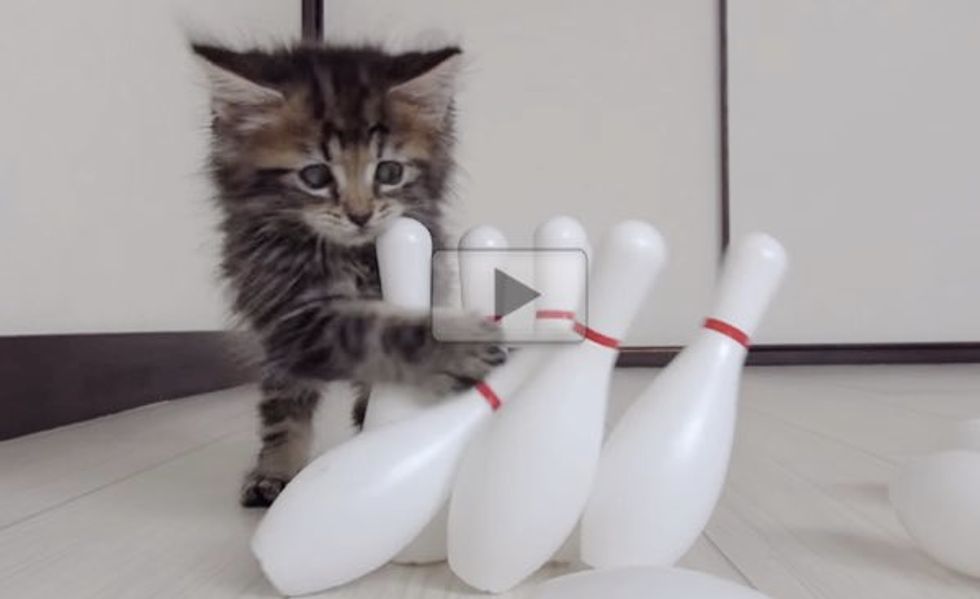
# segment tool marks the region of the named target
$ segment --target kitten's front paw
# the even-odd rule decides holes
[[[289,481],[279,476],[269,475],[253,471],[246,476],[241,491],[240,502],[243,507],[267,507],[271,505]]]
[[[506,351],[500,346],[490,343],[440,343],[438,356],[433,364],[434,372],[428,385],[438,393],[443,394],[462,391],[471,387],[486,376],[494,368],[504,363],[507,357]]]

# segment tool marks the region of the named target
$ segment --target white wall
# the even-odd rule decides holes
[[[297,38],[300,29],[299,0],[272,2],[264,0],[48,0],[4,0],[0,5],[0,256],[0,335],[61,332],[210,329],[225,326],[224,303],[215,285],[215,237],[207,187],[201,171],[205,149],[207,117],[206,89],[188,53],[181,24],[234,41]]]
[[[383,41],[393,48],[411,47],[422,40],[450,39],[462,43],[469,61],[458,103],[461,136],[458,227],[487,222],[505,228],[513,245],[528,244],[536,222],[557,213],[569,213],[585,221],[595,239],[611,224],[625,218],[651,219],[667,237],[672,255],[664,276],[629,338],[631,344],[683,343],[704,315],[717,261],[717,23],[714,0],[599,1],[443,0],[325,0],[325,27],[329,41]]]
[[[980,3],[970,0],[820,0],[738,0],[730,8],[732,207],[735,234],[765,228],[784,240],[794,260],[787,283],[758,337],[765,342],[879,342],[980,340],[978,257],[980,253],[980,158],[976,147],[980,136]]]

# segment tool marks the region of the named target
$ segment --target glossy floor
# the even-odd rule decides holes
[[[972,366],[753,368],[745,376],[736,451],[725,494],[709,528],[682,563],[758,588],[773,597],[786,599],[883,597],[904,599],[980,597],[980,581],[950,573],[921,554],[908,538],[889,506],[885,486],[906,458],[936,448],[946,427],[960,419],[980,416],[980,367]],[[241,388],[152,406],[69,427],[0,443],[0,597],[32,598],[199,597],[275,597],[248,552],[248,537],[260,514],[236,507],[238,480],[254,452],[253,389]],[[342,598],[430,599],[477,596],[442,566],[421,568],[389,566],[354,584],[321,596]],[[656,371],[624,370],[617,374],[611,413],[614,419]],[[321,412],[325,445],[346,436],[343,400]],[[539,573],[537,580],[575,569],[571,566],[552,566]],[[505,596],[526,597],[529,584]]]

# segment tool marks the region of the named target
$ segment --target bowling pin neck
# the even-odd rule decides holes
[[[605,334],[600,331],[591,328],[577,321],[573,325],[574,330],[585,342],[596,346],[618,351],[621,341],[617,338]]]
[[[535,330],[548,336],[549,339],[559,340],[566,340],[570,342],[579,341],[583,337],[575,328],[578,318],[575,311],[561,308],[554,309],[540,308],[535,313]]]
[[[747,351],[750,346],[751,341],[749,335],[744,331],[737,327],[719,319],[709,317],[704,322],[702,336],[709,339],[719,340],[742,348]]]
[[[490,372],[486,379],[478,383],[472,390],[482,402],[489,406],[492,411],[496,411],[520,385],[538,366],[547,353],[539,348],[523,348],[511,353],[506,363]]]
[[[749,337],[753,334],[781,281],[787,265],[787,259],[785,251],[779,242],[766,234],[757,233],[746,236],[729,251],[717,290],[715,306],[706,322],[708,328],[747,345]]]
[[[494,313],[494,291],[495,271],[503,266],[504,258],[502,251],[509,247],[506,238],[501,231],[491,226],[481,225],[470,229],[459,241],[459,269],[462,303],[464,308],[486,316],[489,321],[497,322],[501,319]]]
[[[475,389],[488,405],[492,411],[497,411],[501,406],[503,402],[499,395],[497,393],[490,385],[483,381],[479,381],[475,386]]]
[[[536,319],[540,321],[566,321],[570,322],[576,320],[576,313],[570,310],[554,309],[538,309],[536,312]]]
[[[432,244],[431,236],[428,230],[419,222],[409,218],[402,217],[395,220],[378,238],[376,247],[383,300],[400,307],[419,310],[428,309],[430,304]]]
[[[641,307],[666,259],[666,248],[661,235],[651,225],[638,221],[627,221],[614,226],[606,236],[598,251],[592,278],[589,286],[588,327],[606,338],[620,339],[624,336],[630,324]]]
[[[536,304],[536,330],[572,334],[571,324],[577,318],[576,311],[584,307],[588,266],[587,250],[589,246],[585,229],[576,219],[565,216],[556,216],[543,223],[536,229],[534,237],[536,251],[534,263],[535,288],[539,293]]]

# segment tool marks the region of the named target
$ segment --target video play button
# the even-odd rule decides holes
[[[494,331],[505,345],[512,346],[527,343],[581,343],[582,336],[574,332],[573,320],[587,326],[588,303],[587,284],[588,263],[586,253],[577,249],[518,249],[472,248],[456,250],[437,250],[433,255],[431,287],[432,292],[431,331],[434,338],[442,342],[485,342],[487,332],[484,321],[493,319],[496,323]],[[539,319],[539,311],[550,315]]]
[[[494,295],[495,317],[503,318],[539,297],[540,293],[499,269],[494,269]]]

